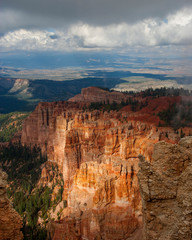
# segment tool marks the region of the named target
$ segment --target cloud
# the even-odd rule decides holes
[[[101,26],[97,27],[86,24],[72,26],[70,30],[73,36],[77,36],[82,39],[85,47],[111,47],[142,46],[149,46],[177,44],[179,45],[192,44],[192,14],[191,16],[192,9],[185,9],[180,11],[173,15],[169,15],[166,19],[162,20],[154,19],[146,19],[137,23],[130,25],[132,24],[123,23],[115,25],[110,25],[105,27]]]
[[[2,49],[13,50],[30,50],[28,51],[35,50],[39,51],[48,50],[64,50],[70,48],[72,49],[76,47],[73,41],[73,36],[71,37],[63,32],[59,32],[55,33],[49,31],[41,30],[31,30],[21,29],[11,32],[7,33],[7,34],[0,38],[0,45]]]
[[[53,0],[35,0],[31,1],[27,0],[1,0],[0,21],[1,32],[8,30],[15,30],[21,28],[45,28],[52,27],[59,28],[71,24],[75,24],[79,21],[92,26],[106,26],[112,24],[119,24],[123,22],[131,24],[147,19],[155,18],[162,19],[168,15],[174,13],[180,9],[192,6],[191,0],[117,0]]]
[[[192,9],[182,9],[182,10],[168,16],[162,20],[154,18],[145,19],[134,24],[124,23],[112,24],[105,26],[97,26],[84,23],[73,24],[66,30],[61,29],[52,31],[48,30],[40,30],[30,29],[32,30],[22,29],[13,31],[6,34],[0,38],[0,43],[1,49],[13,50],[17,49],[24,50],[55,50],[59,51],[67,50],[98,49],[107,49],[133,47],[145,46],[149,47],[151,46],[174,45],[192,45],[192,14],[191,16]]]
[[[66,26],[67,25],[63,23],[63,19],[57,18],[59,17],[55,18],[48,17],[41,15],[29,13],[24,12],[20,10],[6,9],[0,9],[0,33],[3,34],[7,33],[5,32],[12,31],[22,29],[22,28],[27,29],[43,29],[54,28],[59,26],[61,27],[62,25],[62,28]]]

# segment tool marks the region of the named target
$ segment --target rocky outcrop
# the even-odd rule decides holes
[[[152,163],[147,162],[142,156],[140,159],[140,170],[138,174],[141,195],[142,199],[143,209],[144,233],[144,240],[180,240],[184,239],[188,240],[192,239],[192,137],[182,138],[178,145],[175,145],[164,142],[160,142],[155,145],[154,152],[152,158]]]
[[[23,90],[24,89],[29,86],[29,80],[25,79],[16,79],[14,83],[14,86],[8,91],[11,93],[12,93]]]
[[[87,87],[89,88],[84,88],[81,90],[81,94],[79,94],[69,99],[68,101],[73,102],[96,102],[109,103],[118,102],[116,103],[126,102],[129,98],[130,96],[124,93],[114,91],[110,92],[100,88],[94,87]]]
[[[18,213],[14,210],[9,201],[6,195],[6,189],[7,181],[6,183],[7,175],[7,174],[0,169],[0,240],[8,240],[6,239],[13,240],[19,240],[23,239],[23,235],[21,231],[20,230],[22,227],[22,219]]]
[[[136,158],[140,154],[144,155],[150,162],[154,143],[164,139],[174,142],[178,141],[178,137],[171,128],[163,128],[159,129],[153,124],[135,120],[133,120],[128,112],[117,112],[113,111],[109,112],[97,111],[91,111],[81,110],[80,106],[74,103],[60,102],[53,103],[40,103],[35,110],[25,121],[22,131],[21,143],[33,146],[36,145],[40,146],[43,151],[47,153],[48,159],[51,162],[57,163],[58,166],[63,175],[66,187],[71,184],[76,171],[83,162],[95,161],[99,162],[111,156],[127,160],[131,158]]]
[[[74,178],[73,185],[68,191],[68,196],[67,200],[68,204],[68,208],[64,210],[61,217],[63,220],[52,225],[55,230],[53,235],[53,239],[65,238],[73,236],[75,240],[75,232],[79,238],[92,240],[97,239],[116,240],[125,239],[131,236],[138,235],[138,240],[141,235],[138,231],[142,225],[142,219],[141,202],[138,184],[136,175],[138,171],[138,159],[130,159],[127,161],[123,161],[120,159],[109,157],[108,160],[101,162],[103,163],[91,162],[82,163]]]

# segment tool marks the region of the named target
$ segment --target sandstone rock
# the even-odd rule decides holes
[[[22,227],[22,219],[20,215],[14,210],[9,201],[6,195],[6,189],[7,183],[6,178],[7,180],[7,174],[0,169],[0,240],[8,240],[6,239],[14,240],[19,240],[23,239],[23,235],[21,231],[20,230]]]
[[[83,111],[76,103],[56,102],[54,103],[40,103],[35,110],[25,121],[23,127],[21,140],[22,144],[26,144],[32,146],[36,145],[40,146],[43,151],[47,153],[48,159],[49,161],[57,164],[63,175],[66,187],[69,187],[77,170],[83,162],[95,161],[101,161],[102,159],[112,155],[120,158],[123,160],[127,160],[130,158],[136,158],[140,154],[144,155],[149,161],[151,158],[154,143],[158,142],[164,132],[164,136],[168,130],[171,137],[171,141],[177,141],[177,136],[172,129],[162,129],[158,131],[156,126],[150,123],[139,121],[130,120],[128,112],[117,112]],[[170,141],[170,139],[165,140]]]
[[[188,240],[192,239],[192,164],[192,137],[182,138],[178,145],[169,144],[164,142],[157,143],[154,149],[153,159],[152,163],[147,163],[141,156],[139,165],[141,169],[138,174],[140,188],[143,206],[144,235],[144,239],[149,240],[178,240],[186,239]]]
[[[73,102],[98,102],[107,103],[107,102],[111,103],[115,102],[120,103],[123,101],[126,102],[126,100],[128,100],[130,96],[126,94],[119,92],[109,92],[100,88],[94,87],[87,87],[89,88],[84,88],[81,90],[81,94],[79,94],[68,100],[68,101]]]
[[[61,214],[61,222],[52,222],[51,233],[54,239],[62,239],[62,235],[67,239],[106,239],[113,240],[135,239],[139,240],[141,237],[142,215],[141,210],[141,201],[137,179],[136,175],[138,171],[138,155],[142,154],[146,159],[145,165],[150,169],[148,162],[154,161],[152,157],[154,144],[163,139],[174,143],[178,141],[178,135],[170,128],[158,128],[156,124],[143,118],[142,114],[131,113],[126,111],[117,112],[115,111],[105,112],[97,110],[93,111],[83,110],[81,106],[74,102],[56,102],[54,103],[40,103],[35,110],[25,121],[22,131],[22,144],[32,145],[30,146],[38,145],[48,155],[48,163],[53,164],[57,164],[60,172],[62,173],[64,181],[64,187],[63,200],[67,200],[68,206]],[[45,184],[49,179],[49,175],[47,169],[43,169],[42,174],[42,183]],[[144,179],[146,185],[142,192],[146,194],[146,199],[150,199],[148,195],[148,180]],[[167,190],[167,185],[165,184],[164,188],[171,197],[175,195],[175,190],[171,191]],[[157,199],[161,197],[154,187],[153,194]],[[180,167],[179,163],[174,171],[177,176]]]
[[[83,238],[92,240],[97,238],[109,240],[125,239],[135,232],[142,224],[141,221],[141,203],[137,179],[136,174],[138,170],[138,159],[130,159],[127,161],[122,161],[121,159],[111,158],[101,163],[91,162],[82,163],[74,178],[72,190],[68,193],[68,216],[73,216],[74,222],[80,226],[78,232]],[[56,235],[57,233],[57,227],[56,229]]]

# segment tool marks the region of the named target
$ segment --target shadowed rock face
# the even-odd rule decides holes
[[[139,162],[140,169],[138,176],[143,207],[144,237],[145,240],[184,240],[184,239],[188,240],[192,239],[192,136],[181,139],[178,145],[168,144],[170,143],[160,142],[155,145],[154,152],[152,158],[152,163],[146,162],[142,156]]]
[[[0,169],[0,240],[21,240],[23,239],[23,235],[21,231],[20,230],[22,227],[22,219],[20,215],[13,209],[6,195],[6,189],[7,181],[6,183],[7,175],[7,174]]]

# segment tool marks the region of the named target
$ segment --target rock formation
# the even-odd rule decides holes
[[[81,90],[81,94],[79,94],[69,99],[68,101],[73,102],[98,102],[107,103],[107,102],[111,103],[115,102],[120,103],[123,101],[126,102],[129,98],[130,96],[126,94],[119,92],[114,91],[114,92],[107,91],[103,89],[95,87],[87,87],[89,88],[84,88]]]
[[[64,181],[64,187],[63,200],[67,200],[67,208],[59,212],[61,220],[56,222],[51,223],[50,231],[53,239],[82,239],[87,239],[91,240],[100,239],[110,240],[141,239],[142,213],[141,200],[139,192],[139,187],[136,175],[138,171],[139,154],[143,155],[149,163],[153,161],[152,155],[154,144],[162,140],[172,143],[178,142],[179,138],[172,128],[158,127],[159,119],[156,113],[152,114],[145,112],[134,113],[126,107],[121,111],[105,111],[99,110],[89,111],[83,101],[106,101],[114,101],[114,99],[121,102],[126,95],[107,92],[103,90],[91,87],[91,91],[86,90],[82,90],[82,94],[68,102],[40,103],[35,110],[25,121],[23,126],[21,139],[22,143],[33,146],[38,145],[47,155],[49,163],[57,164]],[[47,179],[47,170],[43,169],[44,180]],[[101,98],[95,98],[99,92]],[[76,101],[82,101],[81,103],[76,103]],[[117,94],[118,98],[112,95]]]
[[[178,145],[175,145],[164,142],[160,142],[155,145],[154,151],[151,164],[142,157],[140,159],[140,170],[138,174],[143,207],[144,237],[145,240],[184,240],[184,239],[188,240],[192,239],[192,137],[188,137],[181,139]]]
[[[67,197],[68,207],[62,212],[61,219],[63,220],[51,224],[53,230],[52,239],[66,239],[73,237],[72,239],[80,239],[80,237],[91,240],[97,239],[116,240],[124,239],[128,237],[138,235],[141,237],[141,229],[142,221],[141,202],[138,185],[136,174],[138,170],[137,165],[137,160],[122,161],[117,159],[109,158],[108,161],[103,161],[102,163],[90,162],[82,163],[79,170],[78,169],[74,177],[73,186],[68,191],[68,199]]]
[[[138,170],[138,160],[132,159],[127,161],[123,161],[120,159],[110,157],[101,163],[91,162],[82,163],[74,178],[73,187],[68,194],[68,216],[72,216],[77,220],[77,214],[80,214],[79,229],[79,233],[86,238],[91,240],[96,238],[99,233],[102,239],[111,240],[123,239],[133,233],[137,228],[141,227],[142,218],[141,203],[138,184],[136,174]]]
[[[23,126],[21,139],[22,143],[33,146],[36,145],[40,146],[43,151],[47,153],[48,160],[57,164],[64,177],[65,185],[71,181],[76,171],[83,162],[96,161],[100,162],[110,156],[114,156],[126,160],[133,158],[137,158],[139,154],[143,155],[150,161],[154,143],[164,139],[173,142],[178,142],[178,136],[171,128],[162,128],[159,130],[155,124],[145,122],[132,119],[130,114],[126,112],[117,112],[113,111],[109,112],[105,112],[97,110],[93,111],[83,111],[76,103],[58,102],[53,103],[40,103],[35,110],[25,121]]]
[[[19,240],[23,239],[23,235],[21,231],[20,230],[22,227],[22,219],[18,213],[14,210],[9,201],[6,195],[6,189],[7,181],[6,183],[7,175],[7,174],[0,169],[0,240]]]

